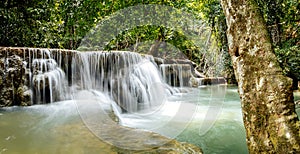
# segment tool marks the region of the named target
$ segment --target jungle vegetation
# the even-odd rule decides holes
[[[167,27],[155,26],[142,26],[120,33],[115,39],[110,41],[105,48],[107,50],[122,50],[127,49],[133,45],[138,41],[146,41],[153,40],[152,45],[157,41],[170,43],[181,51],[191,60],[198,64],[203,72],[209,76],[223,76],[234,79],[232,64],[228,52],[226,32],[227,27],[224,14],[219,0],[181,0],[177,1],[167,0],[129,0],[125,1],[121,0],[104,0],[100,1],[90,0],[26,0],[22,1],[10,0],[2,0],[0,7],[0,46],[54,48],[77,49],[85,35],[101,21],[107,18],[119,10],[140,4],[158,4],[170,6],[190,13],[201,20],[205,20],[211,29],[212,36],[217,42],[217,50],[212,50],[213,54],[198,54],[200,49],[183,35],[179,32]],[[286,75],[293,78],[295,85],[300,79],[300,30],[300,4],[299,0],[254,0],[258,3],[259,9],[263,14],[264,19],[269,31],[277,57]],[[218,71],[209,70],[208,66],[213,67],[215,62],[214,58],[222,55],[223,69]],[[141,46],[140,49],[147,50],[150,46]]]

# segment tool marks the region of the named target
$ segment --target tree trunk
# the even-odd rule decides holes
[[[300,153],[300,124],[295,111],[295,105],[293,101],[292,81],[289,77],[284,76],[274,53],[271,43],[270,37],[263,19],[254,0],[221,0],[223,9],[225,14],[228,28],[227,33],[230,54],[232,59],[236,77],[238,82],[238,88],[241,100],[243,113],[243,118],[246,131],[248,148],[250,153]]]
[[[156,57],[158,56],[158,51],[159,47],[162,42],[163,41],[157,40],[155,40],[154,44],[152,44],[148,53],[148,54],[153,56]]]

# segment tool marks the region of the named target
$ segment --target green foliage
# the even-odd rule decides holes
[[[92,0],[55,0],[51,1],[47,0],[36,1],[38,0],[26,1],[6,0],[1,2],[0,9],[0,16],[1,20],[0,27],[1,30],[0,35],[0,46],[20,46],[35,47],[58,48],[76,49],[79,45],[81,40],[90,29],[95,26],[101,19],[115,11],[120,9],[126,7],[124,1],[119,1],[107,0],[99,2]],[[126,4],[130,6],[130,3]]]
[[[172,49],[165,49],[170,51],[174,50],[178,49],[185,54],[187,58],[196,62],[201,62],[199,61],[200,57],[193,54],[199,53],[199,47],[197,46],[182,33],[173,29],[161,26],[139,26],[132,29],[125,31],[120,34],[106,46],[105,50],[129,50],[137,52],[145,53],[149,53],[150,48],[155,44],[154,41],[163,42],[169,44]],[[170,55],[158,55],[161,57],[166,57],[173,58]],[[174,59],[177,54],[174,55]],[[142,43],[146,41],[147,43]],[[167,52],[163,53],[166,54]],[[160,50],[159,49],[154,50]],[[151,42],[153,43],[148,43]]]
[[[276,48],[275,52],[278,58],[282,68],[284,69],[284,73],[288,76],[294,79],[300,80],[300,47],[298,46],[293,46],[289,48],[277,49]]]
[[[285,0],[287,1],[279,0],[256,0],[262,12],[267,25],[269,30],[270,35],[272,39],[275,50],[277,56],[281,66],[283,69],[285,74],[295,80],[300,80],[300,33],[299,29],[300,25],[300,0]]]
[[[268,27],[271,36],[273,41],[274,45],[279,47],[281,48],[288,42],[292,45],[300,45],[300,37],[299,33],[300,19],[299,13],[300,15],[300,1],[298,0],[285,0],[287,1],[279,0],[256,0],[259,5],[260,8]]]
[[[221,55],[226,55],[227,49],[227,42],[224,28],[226,29],[225,19],[223,16],[219,1],[217,0],[210,1],[206,0],[181,0],[177,1],[167,0],[130,0],[126,1],[116,0],[106,0],[102,1],[86,0],[35,0],[29,1],[3,0],[0,6],[0,46],[18,46],[35,47],[56,48],[77,49],[88,32],[99,23],[111,17],[113,13],[125,8],[139,4],[160,4],[174,7],[181,11],[188,12],[194,15],[196,19],[208,20],[210,26],[214,33],[207,37],[210,38],[199,37],[200,42],[212,38],[220,40],[217,44],[221,50],[207,50],[207,43],[197,44],[186,37],[184,33],[180,30],[176,30],[168,27],[154,26],[142,26],[130,29],[117,34],[114,40],[110,40],[105,49],[112,50],[122,50],[127,49],[138,44],[139,49],[148,50],[158,41],[167,43],[170,50],[174,47],[182,52],[190,59],[198,63],[201,67],[201,69],[211,75],[215,73],[220,68],[215,68],[218,58]],[[105,34],[101,33],[102,36],[94,39],[101,39]],[[228,63],[224,66],[230,66],[231,63]],[[114,31],[108,27],[106,30]],[[200,33],[195,31],[191,31],[191,33]],[[182,25],[184,29],[188,25]],[[226,62],[230,62],[227,57]],[[80,48],[84,50],[85,46]],[[175,17],[173,20],[177,20]]]
[[[28,0],[21,1],[11,0],[5,0],[0,2],[0,46],[20,46],[35,47],[58,48],[77,49],[82,41],[83,37],[100,22],[110,17],[113,13],[125,8],[139,4],[160,4],[175,7],[182,11],[188,12],[194,15],[196,19],[207,20],[213,33],[209,37],[218,40],[214,44],[218,45],[218,49],[208,51],[204,44],[198,44],[188,39],[182,31],[173,29],[169,27],[155,26],[140,26],[123,31],[107,44],[105,49],[112,50],[122,50],[127,49],[134,50],[139,49],[139,51],[144,53],[152,47],[158,42],[165,42],[170,50],[180,49],[188,58],[198,63],[204,71],[217,74],[231,78],[233,78],[233,70],[228,50],[226,32],[226,22],[219,0],[181,0],[177,1],[167,0],[129,0],[125,1],[117,0],[105,0],[101,1],[87,0]],[[300,4],[299,0],[255,0],[258,4],[266,22],[275,47],[278,58],[287,75],[299,79],[300,70],[298,66],[300,39],[300,33],[299,29],[300,23]],[[223,68],[216,68],[216,63],[219,56],[223,62]],[[199,39],[208,39],[204,38],[199,37]],[[197,31],[191,31],[193,34]],[[106,29],[112,31],[114,29]]]
[[[219,50],[216,51],[216,55],[221,57],[222,59],[221,60],[223,64],[223,67],[219,73],[219,75],[223,76],[227,78],[229,83],[236,83],[235,79],[234,72],[230,56],[228,52],[228,42],[226,32],[227,28],[225,16],[222,9],[220,2],[220,0],[201,0],[201,4],[199,8],[200,12],[201,11],[202,15],[208,22],[216,39]]]

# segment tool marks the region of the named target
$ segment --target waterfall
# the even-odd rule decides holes
[[[190,86],[189,83],[189,81],[192,76],[191,70],[191,66],[188,64],[161,64],[160,66],[160,70],[162,75],[165,82],[172,86],[179,87],[183,87]]]
[[[119,51],[107,52],[83,52],[71,51],[67,52],[53,49],[43,49],[39,50],[29,50],[29,74],[30,86],[33,92],[33,104],[46,103],[62,100],[69,99],[79,91],[84,90],[88,90],[99,91],[109,96],[121,108],[122,112],[134,112],[159,105],[164,100],[167,93],[171,88],[164,82],[156,64],[152,56],[142,55],[136,53]]]
[[[32,93],[31,96],[32,104],[42,104],[56,101],[60,100],[64,100],[66,95],[66,85],[65,74],[57,64],[55,59],[52,58],[51,52],[47,49],[42,49],[38,50],[34,49],[29,49],[28,54],[28,58],[27,68],[29,69],[28,73],[29,79],[29,85],[31,88]]]
[[[36,93],[35,99],[39,102],[53,102],[55,101],[63,98],[64,97],[59,94],[64,94],[66,84],[65,81],[65,75],[63,71],[58,67],[56,61],[53,59],[34,59],[32,63],[34,77],[33,75],[33,87],[35,87],[35,95]]]
[[[115,51],[113,52],[79,52],[72,58],[72,74],[77,74],[73,78],[73,82],[77,89],[84,90],[96,90],[107,94],[121,107],[123,111],[130,112],[134,112],[146,106],[150,106],[154,99],[159,97],[156,95],[162,95],[151,91],[151,86],[158,84],[164,84],[158,71],[155,63],[148,57],[143,57],[137,53],[127,52]]]

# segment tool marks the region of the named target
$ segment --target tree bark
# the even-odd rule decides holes
[[[300,125],[299,120],[295,111],[295,105],[293,100],[292,81],[289,77],[284,76],[274,53],[272,46],[270,37],[267,31],[266,25],[256,3],[252,0],[221,0],[222,5],[226,18],[228,28],[227,33],[230,54],[232,59],[236,77],[238,82],[238,88],[242,104],[243,118],[246,131],[248,148],[250,153],[300,153]]]

